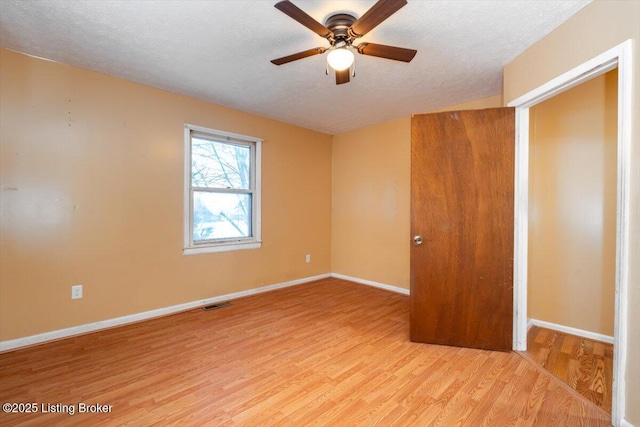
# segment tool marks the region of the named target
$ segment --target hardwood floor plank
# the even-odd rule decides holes
[[[111,413],[70,415],[65,413],[0,414],[0,425],[123,426],[207,426],[287,426],[438,425],[445,426],[514,425],[523,426],[568,425],[609,426],[608,417],[561,387],[517,354],[411,343],[408,338],[409,297],[337,279],[327,279],[235,300],[231,306],[213,311],[195,310],[24,349],[0,354],[0,401],[77,404],[81,402],[113,405]],[[600,379],[587,385],[591,391],[600,393]],[[591,354],[608,351],[594,346]],[[542,344],[554,339],[549,333]],[[608,367],[604,362],[595,371]]]
[[[608,413],[611,413],[611,403],[613,376],[613,345],[534,326],[528,332],[528,348],[526,355],[584,397]]]

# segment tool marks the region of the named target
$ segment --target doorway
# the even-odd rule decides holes
[[[611,414],[615,278],[617,130],[617,68],[530,108],[528,294],[528,342],[526,355],[600,408]]]
[[[529,203],[529,108],[569,89],[618,67],[617,167],[616,206],[615,285],[614,344],[615,348],[613,366],[613,398],[612,419],[615,426],[621,424],[625,411],[625,374],[627,343],[627,314],[626,297],[628,285],[629,247],[629,197],[631,130],[631,40],[629,40],[590,60],[507,104],[516,108],[516,126],[517,130],[516,149],[515,209],[514,304],[514,350],[526,351],[527,345],[527,294]]]

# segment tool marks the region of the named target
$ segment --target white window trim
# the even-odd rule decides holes
[[[184,124],[184,201],[183,226],[184,238],[183,255],[190,255],[243,250],[260,248],[262,243],[261,238],[261,147],[262,139],[208,128],[189,124]],[[223,240],[216,242],[210,242],[198,244],[194,244],[192,230],[193,223],[192,219],[191,162],[191,131],[249,142],[255,144],[255,154],[253,159],[255,176],[255,186],[252,198],[252,237],[239,240]]]

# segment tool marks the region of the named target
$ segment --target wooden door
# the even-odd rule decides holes
[[[422,243],[415,237],[411,251],[410,335],[411,341],[506,351],[512,350],[513,314],[513,263],[515,116],[512,107],[418,115],[412,117],[411,214],[411,236],[421,236]]]

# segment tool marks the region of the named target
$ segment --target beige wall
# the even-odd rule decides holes
[[[411,119],[407,117],[337,135],[333,139],[333,198],[332,221],[332,272],[344,275],[409,289],[410,209],[410,175]],[[452,106],[438,111],[489,108],[502,106],[502,95],[492,97]]]
[[[410,118],[408,117],[337,135],[333,138],[332,260],[332,272],[405,288],[409,287],[409,248],[408,243],[409,228]]]
[[[640,426],[640,362],[640,311],[640,247],[640,129],[637,119],[640,115],[640,57],[639,53],[640,37],[640,1],[631,1],[597,0],[587,6],[543,39],[532,46],[504,68],[504,101],[507,103],[561,74],[628,39],[633,39],[633,70],[632,107],[633,113],[632,132],[630,222],[631,250],[629,259],[628,332],[627,373],[626,377],[627,393],[626,420],[636,426]]]
[[[617,69],[530,108],[529,232],[528,291],[528,317],[610,336],[614,334],[615,261],[616,241],[617,113]]]
[[[81,69],[0,50],[0,180],[1,184],[0,243],[0,340],[6,340],[140,312],[330,272],[331,194],[331,136],[326,135]],[[183,257],[183,125],[187,123],[263,138],[263,247],[259,249]],[[84,299],[71,301],[69,288],[74,284],[84,284]],[[313,255],[311,264],[305,264],[305,253]]]

